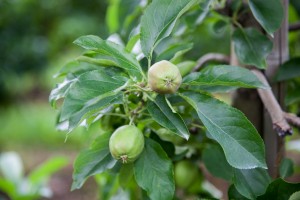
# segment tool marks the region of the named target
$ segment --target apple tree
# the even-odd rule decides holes
[[[69,133],[77,127],[95,124],[100,128],[95,134],[96,138],[89,148],[80,153],[74,163],[73,181],[72,190],[80,188],[89,177],[94,176],[99,184],[101,199],[107,199],[117,195],[124,195],[131,199],[149,199],[156,200],[183,199],[187,197],[221,198],[220,194],[215,192],[204,174],[208,173],[229,183],[228,195],[230,199],[286,199],[300,189],[300,184],[287,183],[283,178],[290,173],[281,174],[281,178],[269,175],[266,160],[266,147],[261,135],[243,112],[234,107],[219,94],[227,92],[232,94],[240,88],[258,93],[273,119],[280,118],[273,126],[281,138],[291,134],[290,121],[286,119],[273,93],[264,73],[268,68],[267,56],[274,50],[276,31],[281,30],[284,19],[285,7],[280,0],[265,1],[257,0],[244,1],[240,0],[227,1],[209,0],[154,0],[150,1],[130,0],[115,0],[110,2],[107,12],[107,25],[112,35],[106,39],[94,35],[87,35],[77,38],[73,43],[84,49],[83,54],[67,63],[56,75],[65,79],[52,90],[49,100],[52,106],[59,109],[57,127]],[[196,31],[205,19],[214,16],[210,26],[216,34],[222,34],[226,29],[229,36],[229,44],[224,48],[216,41],[208,41],[214,46],[225,50],[228,54],[207,54],[199,59],[192,59],[192,55],[197,55],[199,48],[205,49],[206,46],[197,46],[197,41],[207,39]],[[280,171],[289,171],[291,164],[287,160]]]

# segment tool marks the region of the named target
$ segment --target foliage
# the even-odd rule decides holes
[[[276,0],[275,7],[270,7],[267,1],[258,1],[250,0],[245,10],[237,0],[236,6],[232,5],[233,16],[222,15],[214,11],[225,7],[225,3],[211,0],[186,0],[175,2],[171,0],[156,0],[146,3],[134,0],[128,1],[128,6],[117,0],[111,2],[107,15],[108,29],[114,34],[106,40],[94,35],[81,36],[73,42],[86,50],[82,55],[66,64],[57,75],[66,79],[52,90],[49,100],[54,108],[57,102],[63,98],[63,103],[58,107],[60,111],[58,125],[61,129],[69,132],[79,126],[89,126],[96,122],[100,122],[103,133],[95,140],[90,149],[82,152],[75,160],[72,189],[80,188],[88,177],[95,175],[101,184],[100,178],[96,174],[103,173],[107,183],[106,187],[111,187],[111,192],[103,193],[104,199],[123,193],[131,197],[136,190],[135,198],[140,199],[148,198],[158,200],[175,199],[175,187],[173,164],[185,159],[190,160],[197,164],[202,160],[212,174],[230,181],[233,185],[229,191],[229,197],[241,196],[252,199],[273,197],[274,193],[274,185],[279,187],[289,183],[272,181],[267,172],[264,143],[258,132],[242,112],[215,98],[210,91],[229,90],[239,88],[254,88],[269,89],[260,82],[250,70],[236,66],[214,64],[195,73],[187,73],[183,78],[183,83],[175,94],[160,94],[150,89],[147,74],[151,66],[164,58],[175,64],[183,63],[188,59],[195,63],[196,59],[184,54],[192,49],[191,42],[195,37],[191,32],[198,27],[209,14],[217,16],[218,22],[214,27],[214,31],[221,31],[228,26],[233,40],[237,56],[241,63],[251,65],[260,69],[266,69],[266,56],[271,52],[272,42],[263,32],[253,27],[245,29],[238,20],[239,13],[251,12],[265,31],[271,35],[279,28],[282,20],[282,5]],[[145,143],[143,152],[133,164],[123,164],[113,159],[109,151],[109,137],[117,128],[127,124],[135,125],[144,133]],[[193,194],[199,197],[216,198],[215,194],[205,188],[205,182],[200,178],[193,189],[184,190],[185,195]],[[158,133],[163,127],[176,137],[181,137],[186,140],[179,144],[163,140]],[[290,174],[284,171],[284,176]],[[189,65],[189,72],[193,69]],[[214,168],[217,165],[221,170]],[[178,42],[180,46],[173,45]]]
[[[27,177],[24,177],[24,170],[23,165],[21,159],[17,153],[13,152],[6,152],[0,154],[0,171],[2,175],[0,178],[0,192],[1,190],[0,198],[5,198],[5,196],[1,196],[3,194],[7,195],[9,198],[18,200],[19,199],[27,199],[29,200],[38,199],[41,197],[51,197],[52,193],[51,189],[47,185],[49,178],[56,172],[62,168],[68,163],[66,158],[62,157],[55,157],[48,160],[29,173]]]

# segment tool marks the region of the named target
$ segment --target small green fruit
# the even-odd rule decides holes
[[[148,80],[150,88],[154,91],[161,94],[171,94],[176,92],[181,84],[182,80],[182,77],[179,70],[177,66],[168,61],[164,60],[159,62],[158,62],[151,66],[148,72]]]
[[[175,173],[175,181],[176,185],[184,189],[188,189],[199,177],[199,174],[197,166],[191,162],[186,160],[185,160],[178,162],[175,166],[174,175]]]
[[[144,149],[144,137],[142,133],[136,126],[130,125],[124,125],[115,130],[111,137],[110,136],[109,144],[109,148],[112,155],[115,159],[120,160],[124,163],[131,163],[135,161]]]

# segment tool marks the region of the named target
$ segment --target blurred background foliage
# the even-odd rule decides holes
[[[136,0],[61,0],[57,1],[41,0],[0,0],[0,136],[0,153],[6,151],[16,151],[26,157],[28,168],[35,162],[44,160],[46,156],[40,152],[60,153],[67,151],[74,152],[66,155],[74,155],[81,149],[89,145],[95,136],[99,124],[93,125],[90,130],[78,129],[71,133],[65,143],[66,134],[55,129],[55,120],[58,113],[49,106],[48,99],[51,90],[58,81],[53,79],[53,75],[68,61],[78,57],[82,51],[72,43],[77,37],[90,34],[97,35],[105,39],[115,32],[119,32],[122,40],[126,43],[132,34],[131,30],[138,24],[141,9],[136,9],[136,5],[144,1]],[[229,54],[230,40],[230,28],[225,26],[222,30],[216,30],[216,25],[222,18],[218,13],[211,13],[198,27],[193,27],[194,16],[192,11],[190,16],[183,17],[187,25],[191,24],[188,31],[182,36],[186,41],[195,43],[184,59],[196,60],[202,55],[209,52],[217,52]],[[300,31],[294,31],[289,34],[290,57],[300,56]],[[290,0],[289,19],[290,23],[298,22],[300,18],[300,0]],[[290,105],[296,113],[299,108],[299,98]],[[300,84],[299,78],[294,80],[290,88],[297,88]],[[34,159],[37,151],[42,157]],[[69,188],[65,188],[66,192],[69,192]],[[114,5],[121,3],[119,7]],[[126,18],[129,14],[132,18]],[[300,97],[299,91],[296,97]],[[118,13],[117,16],[111,13]],[[106,11],[110,10],[110,15]]]

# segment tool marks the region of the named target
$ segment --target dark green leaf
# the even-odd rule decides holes
[[[252,12],[257,21],[261,24],[264,29],[271,35],[280,27],[283,20],[284,14],[283,8],[280,0],[265,1],[261,0],[249,0],[249,5]]]
[[[112,42],[103,40],[100,38],[96,36],[90,35],[87,36],[83,36],[74,41],[74,43],[88,50],[92,50],[97,52],[103,55],[108,59],[114,62],[116,66],[125,69],[127,73],[128,72],[131,77],[135,77],[138,81],[142,80],[143,76],[143,72],[138,62],[133,55],[125,51],[123,47],[116,44]]]
[[[198,24],[202,23],[202,22],[205,18],[209,12],[212,4],[215,1],[213,0],[202,0],[200,3],[200,11],[201,11],[199,16],[197,17],[196,24]]]
[[[235,52],[238,58],[242,63],[255,66],[258,68],[262,69],[266,68],[266,61],[265,59],[267,55],[271,52],[272,48],[272,42],[264,35],[253,28],[251,28],[243,29],[239,28],[234,31],[233,37]]]
[[[265,153],[263,141],[252,124],[249,121],[242,112],[206,94],[191,92],[187,92],[180,94],[197,112],[199,117],[204,125],[216,141],[222,146],[227,160],[230,165],[236,168],[243,169],[249,169],[257,167],[267,168],[265,161]]]
[[[233,182],[238,192],[244,196],[250,199],[256,199],[257,196],[264,194],[271,180],[271,179],[266,169],[256,168],[254,169],[234,169],[234,175]]]
[[[286,105],[290,105],[295,103],[300,102],[300,89],[299,91],[300,85],[300,81],[298,80],[292,80],[294,81],[289,81],[288,86],[287,95],[286,93],[285,99],[285,103]]]
[[[300,66],[299,68],[300,62],[300,57],[296,57],[298,58],[294,58],[286,62],[281,66],[280,67],[276,76],[276,80],[278,81],[282,81],[292,79],[300,76]]]
[[[300,191],[300,183],[294,184],[296,183],[290,183],[286,182],[280,178],[275,180],[268,186],[267,190],[264,195],[258,197],[257,199],[260,200],[286,200],[294,193],[298,191]]]
[[[227,22],[223,20],[219,20],[215,22],[213,26],[213,28],[214,32],[218,34],[223,33],[228,25],[228,22]]]
[[[206,146],[202,153],[202,159],[204,164],[206,168],[213,176],[224,179],[230,181],[233,176],[233,169],[228,163],[225,157],[224,153],[222,149],[219,145],[213,144]]]
[[[190,138],[189,137],[189,132],[185,124],[185,123],[181,117],[178,113],[174,113],[168,104],[164,95],[158,95],[155,100],[154,102],[150,101],[148,101],[147,108],[148,111],[154,120],[162,126],[170,130],[176,134],[186,139]]]
[[[134,172],[135,178],[137,182],[140,187],[147,191],[148,196],[153,200],[169,200],[173,199],[174,194],[175,190],[175,185],[173,171],[172,162],[167,156],[159,144],[150,139],[146,139],[145,148],[139,158],[134,164]]]
[[[129,164],[123,164],[121,167],[119,174],[119,184],[124,188],[126,188],[128,185],[133,176],[133,164],[131,163]]]
[[[105,113],[105,109],[114,104],[118,104],[122,103],[123,94],[119,92],[126,84],[128,80],[120,73],[115,71],[110,68],[103,68],[98,70],[85,73],[79,76],[77,81],[70,88],[66,96],[63,104],[60,118],[60,122],[64,122],[67,121],[67,129],[70,131],[78,125],[84,118],[86,119],[96,114],[98,115],[100,111]]]
[[[213,66],[205,68],[203,71],[199,72],[195,72],[190,74],[183,79],[183,87],[184,85],[209,86],[230,86],[248,88],[266,88],[253,73],[249,70],[241,67],[226,65],[216,65],[218,66]]]
[[[294,164],[292,160],[287,158],[286,158],[282,159],[282,160],[280,164],[279,173],[280,171],[280,176],[281,178],[285,178],[290,176],[293,175],[294,171],[293,166],[294,168]]]
[[[148,58],[152,58],[152,53],[156,45],[163,39],[170,35],[174,27],[177,20],[181,16],[188,10],[199,2],[199,0],[180,0],[182,1],[166,0],[163,1],[159,0],[153,0],[151,4],[147,7],[141,20],[141,44],[144,55]]]
[[[229,187],[228,192],[228,198],[231,200],[247,200],[249,199],[245,197],[240,194],[237,190],[233,184]]]
[[[91,148],[92,149],[86,150],[84,151],[79,154],[74,163],[73,179],[72,190],[81,188],[85,181],[88,177],[105,171],[105,170],[113,168],[117,162],[111,155],[109,149],[109,143],[110,133],[105,133],[97,138]]]

